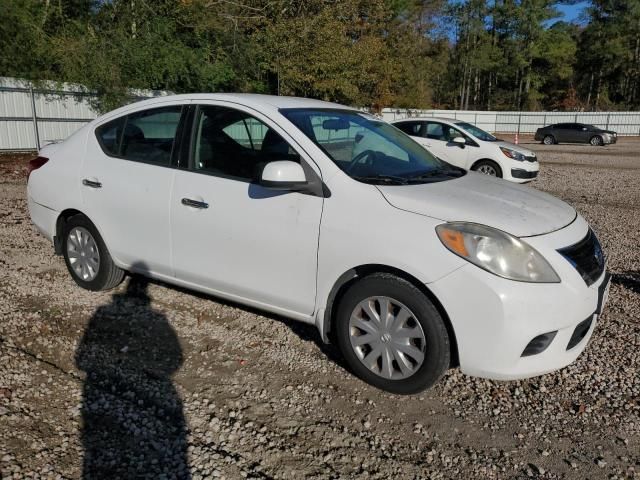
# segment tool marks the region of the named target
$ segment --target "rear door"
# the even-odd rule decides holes
[[[393,125],[408,135],[419,141],[422,137],[423,133],[424,122],[418,121],[405,121],[397,123]]]
[[[575,135],[575,131],[572,124],[564,123],[557,125],[555,129],[555,137],[558,142],[574,142]]]
[[[122,265],[143,264],[148,271],[171,276],[170,250],[169,202],[174,171],[172,164],[176,136],[183,108],[181,104],[172,103],[135,112],[104,123],[96,128],[94,137],[88,141],[86,155],[82,168],[82,194],[85,212],[101,233],[113,257]]]
[[[299,153],[286,138],[286,133],[265,117],[247,108],[222,102],[210,102],[197,107],[192,128],[188,168],[176,170],[171,206],[172,250],[176,278],[183,281],[202,286],[232,297],[305,315],[313,314],[315,304],[318,240],[323,198],[299,192],[267,190],[256,182],[262,166],[269,161],[290,160],[302,163],[308,178],[320,173],[311,161]]]

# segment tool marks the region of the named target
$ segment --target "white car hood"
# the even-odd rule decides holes
[[[394,186],[382,185],[376,186],[393,207],[446,221],[466,221],[490,226],[520,237],[539,235],[560,229],[571,223],[576,217],[576,211],[566,203],[552,196],[528,187],[493,178],[473,172],[469,172],[463,177],[446,181],[422,184]]]
[[[532,157],[536,157],[536,153],[531,150],[525,148],[520,145],[518,145],[506,141],[500,140],[501,141],[491,142],[495,145],[499,147],[501,146],[509,148],[521,153],[526,156]]]

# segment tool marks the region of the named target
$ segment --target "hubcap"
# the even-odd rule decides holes
[[[596,146],[600,144],[600,139],[597,137],[595,137],[591,139],[591,143],[592,145],[596,145]]]
[[[497,173],[494,167],[490,165],[484,164],[479,167],[478,170],[481,173],[492,176],[497,176]]]
[[[70,265],[77,276],[84,281],[91,281],[97,276],[100,264],[100,257],[97,245],[91,233],[85,227],[74,227],[69,233],[67,240],[67,252]]]
[[[379,296],[366,298],[356,306],[351,315],[349,323],[349,332],[351,345],[356,355],[363,365],[377,375],[386,379],[401,380],[414,374],[420,367],[424,361],[426,342],[423,330],[413,313],[404,305],[388,297]]]
[[[545,137],[544,142],[544,143],[548,145],[552,144],[553,140],[552,138],[548,136],[549,137]]]

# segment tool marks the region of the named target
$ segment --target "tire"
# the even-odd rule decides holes
[[[472,168],[472,170],[491,176],[499,178],[503,177],[502,171],[500,167],[496,162],[489,160],[481,160],[476,163]]]
[[[428,389],[440,379],[449,367],[451,358],[450,341],[444,321],[433,303],[417,288],[408,281],[390,274],[380,273],[367,276],[351,285],[339,302],[335,326],[337,344],[351,370],[364,381],[378,388],[392,393],[408,395]],[[384,311],[385,298],[389,303],[389,323],[376,331],[380,312]],[[363,303],[373,308],[378,317],[370,318],[362,307]],[[398,335],[397,329],[398,325],[406,333]],[[370,333],[366,334],[360,326],[365,326]],[[383,356],[394,360],[383,361]],[[362,343],[366,339],[372,343]],[[391,323],[395,318],[399,322]],[[372,366],[365,366],[366,361]],[[416,338],[421,334],[422,340]],[[421,362],[419,352],[423,355]]]
[[[594,146],[603,146],[604,144],[602,137],[598,135],[594,135],[590,140],[589,143]]]
[[[85,215],[75,215],[65,222],[63,233],[63,254],[67,268],[76,284],[85,289],[93,291],[109,290],[117,286],[123,280],[125,272],[114,264],[112,259],[104,242],[97,230],[90,220]]]
[[[556,144],[556,142],[555,138],[551,135],[547,135],[543,138],[542,143],[546,145],[551,145]]]

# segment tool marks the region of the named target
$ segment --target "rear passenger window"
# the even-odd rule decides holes
[[[126,118],[127,117],[121,117],[117,119],[104,124],[97,128],[96,133],[97,137],[102,148],[108,155],[117,156],[119,153],[119,145],[122,131]]]
[[[126,159],[164,165],[169,165],[174,142],[181,114],[181,105],[143,111],[129,115],[123,131],[120,152],[120,156]]]
[[[408,135],[413,136],[421,136],[422,122],[403,122],[394,125]]]
[[[131,160],[162,165],[169,165],[171,158],[174,142],[182,110],[182,106],[170,106],[137,112],[111,121],[97,128],[96,135],[104,152],[108,155]]]

